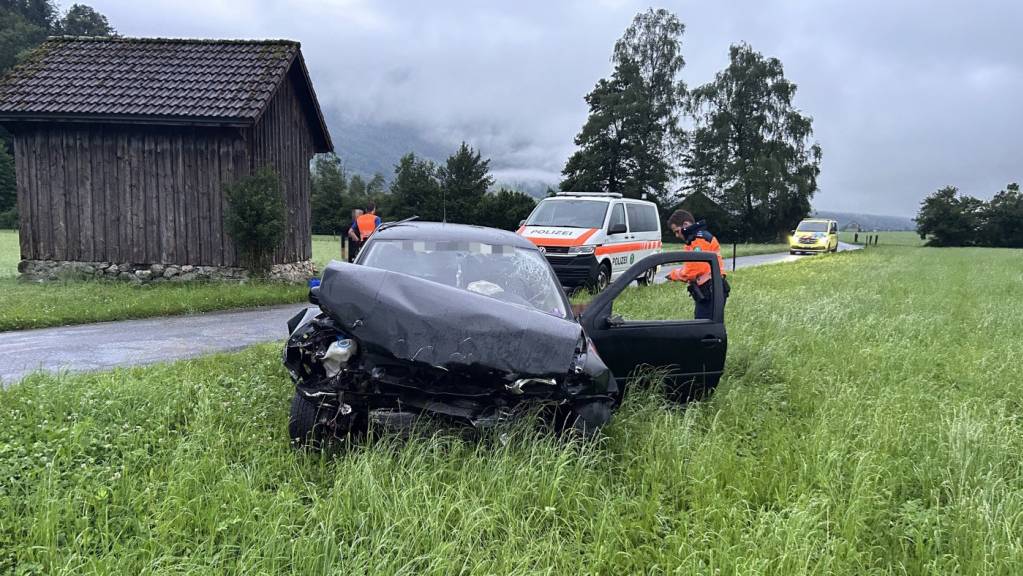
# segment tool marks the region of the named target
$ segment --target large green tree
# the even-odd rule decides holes
[[[536,200],[527,194],[503,188],[495,192],[486,194],[477,212],[477,218],[474,223],[479,225],[508,230],[516,230],[520,222],[525,219],[536,206]]]
[[[116,32],[105,16],[89,6],[82,4],[73,4],[65,14],[56,24],[56,31],[63,35],[76,36],[115,36]]]
[[[437,177],[437,166],[431,161],[419,158],[411,152],[401,158],[395,168],[395,176],[390,188],[392,202],[390,219],[397,220],[417,215],[421,220],[440,221],[443,216],[440,184]]]
[[[781,60],[765,57],[745,43],[731,46],[729,66],[717,74],[712,82],[694,89],[691,94],[691,107],[697,123],[691,134],[691,146],[684,160],[687,177],[735,216],[740,234],[748,239],[764,240],[779,237],[809,213],[810,201],[817,190],[817,180],[820,170],[821,147],[812,141],[812,119],[800,113],[793,103],[797,85],[785,78]]]
[[[437,171],[442,197],[441,202],[442,219],[449,222],[462,223],[475,223],[478,211],[482,204],[489,188],[494,182],[489,173],[489,159],[483,159],[480,152],[462,142],[458,150],[447,159],[445,163]]]
[[[982,240],[986,245],[1013,248],[1023,248],[1023,197],[1018,183],[1011,183],[1002,191],[996,194],[981,210],[981,217],[983,229]]]
[[[981,226],[984,207],[984,202],[974,197],[960,194],[956,186],[946,186],[928,196],[922,203],[916,219],[917,231],[922,239],[927,239],[930,246],[967,246],[977,244],[981,237]]]
[[[610,78],[600,80],[585,99],[589,107],[589,117],[575,140],[578,150],[570,157],[563,170],[562,190],[597,190],[619,192],[630,197],[649,195],[663,204],[670,200],[669,184],[676,175],[675,160],[685,137],[678,121],[683,113],[685,86],[679,77],[684,63],[681,53],[681,42],[684,26],[675,15],[665,10],[650,10],[638,15],[616,44],[612,59],[614,68]]]
[[[311,211],[311,229],[314,234],[341,234],[350,222],[351,209],[346,209],[346,202],[347,178],[341,161],[335,154],[321,154],[314,159],[312,174],[312,188],[310,197]]]

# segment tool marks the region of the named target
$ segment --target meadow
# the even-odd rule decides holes
[[[862,232],[858,233],[858,242],[856,233],[843,231],[839,233],[839,237],[840,241],[848,243],[857,243],[861,244],[866,243],[866,236],[878,236],[877,244],[889,246],[923,246],[926,241],[919,237],[918,233],[911,231],[896,231]]]
[[[307,290],[304,286],[255,281],[244,284],[197,282],[179,284],[137,285],[121,282],[72,280],[48,283],[23,283],[16,280],[19,249],[17,231],[0,230],[0,331],[68,325],[104,321],[196,313],[227,309],[302,302],[306,298]],[[340,257],[340,245],[338,237],[313,235],[313,262],[320,270],[331,260]],[[738,255],[746,255],[785,251],[785,245],[757,244],[738,245]],[[729,257],[732,251],[729,246],[723,248]]]
[[[0,331],[86,323],[91,322],[193,313],[276,304],[303,302],[307,294],[307,287],[274,282],[250,282],[242,285],[236,284],[201,282],[136,285],[122,282],[72,280],[47,283],[24,283],[16,280],[19,251],[17,231],[0,230]],[[340,254],[338,238],[329,236],[313,236],[313,261],[320,268]]]
[[[540,435],[526,422],[478,440],[465,440],[442,428],[405,442],[379,436],[333,456],[291,450],[285,432],[292,389],[274,345],[180,363],[86,375],[32,376],[0,393],[0,573],[399,574],[1019,574],[1023,569],[1023,424],[1019,385],[1023,378],[1023,279],[1019,251],[882,247],[736,271],[727,311],[730,349],[726,376],[714,396],[684,408],[666,403],[652,385],[636,385],[601,438],[586,443]],[[665,317],[675,305],[692,306],[678,285],[629,290],[615,308],[630,316]]]

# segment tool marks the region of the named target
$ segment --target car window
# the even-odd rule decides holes
[[[371,267],[402,273],[473,292],[504,301],[531,307],[562,318],[568,316],[558,283],[544,257],[537,250],[474,242],[402,240],[396,239],[377,239],[368,244],[365,254],[361,255],[359,263]]]
[[[626,225],[626,219],[624,205],[620,203],[616,203],[613,208],[612,211],[608,226],[608,231],[617,225]]]
[[[827,232],[828,228],[828,224],[825,222],[811,222],[803,221],[798,225],[797,230],[799,232]]]
[[[646,232],[657,231],[657,216],[655,207],[642,204],[628,203],[627,209],[630,232]]]
[[[526,226],[550,226],[588,228],[602,228],[607,209],[607,202],[587,200],[569,200],[558,199],[541,201],[527,219]]]
[[[830,227],[830,233],[837,233],[838,229],[837,230],[837,225],[836,223],[832,223]]]

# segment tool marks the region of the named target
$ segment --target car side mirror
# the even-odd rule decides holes
[[[518,226],[521,227],[525,225],[526,221],[525,219],[521,220],[520,219]]]
[[[627,232],[627,226],[623,223],[616,223],[609,226],[608,230],[608,234],[619,234]]]
[[[790,230],[790,234],[793,235],[797,234],[796,233],[796,230]]]

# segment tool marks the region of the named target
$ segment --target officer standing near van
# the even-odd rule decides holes
[[[725,278],[726,272],[718,241],[705,227],[704,222],[697,222],[690,212],[683,210],[676,210],[669,219],[668,223],[674,235],[685,242],[684,251],[709,252],[716,254],[722,277],[723,295],[726,303],[730,290],[730,286]],[[711,266],[705,262],[686,262],[682,267],[674,270],[666,277],[670,280],[688,283],[688,289],[695,302],[695,319],[713,319],[713,305],[714,299]]]
[[[364,213],[362,209],[353,209],[352,224],[347,233],[349,250],[348,251],[348,262],[352,263],[358,254],[362,244],[362,239],[358,227],[358,220]]]

